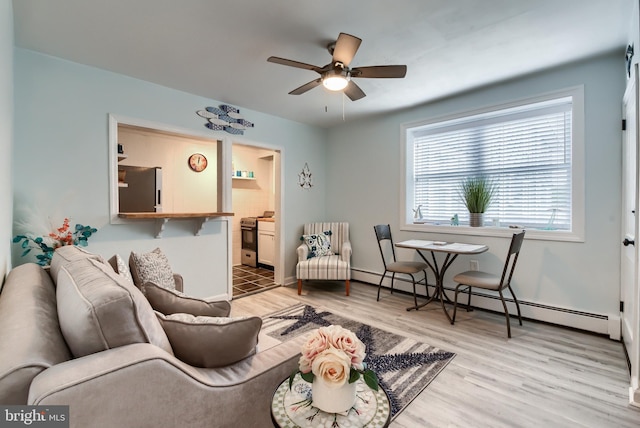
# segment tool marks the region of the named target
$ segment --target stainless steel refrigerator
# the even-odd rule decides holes
[[[162,168],[158,167],[143,167],[118,165],[119,175],[124,171],[124,180],[119,183],[119,212],[162,212],[161,198],[162,196]]]

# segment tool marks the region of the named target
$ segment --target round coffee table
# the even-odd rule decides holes
[[[295,378],[291,389],[289,389],[289,378],[285,379],[278,387],[273,396],[271,410],[273,420],[277,427],[285,428],[329,426],[340,427],[368,427],[375,428],[388,426],[390,417],[390,404],[386,394],[382,388],[377,391],[370,389],[361,378],[357,382],[357,395],[356,402],[351,409],[343,413],[327,413],[313,406],[311,399],[311,384],[303,380],[298,374]]]

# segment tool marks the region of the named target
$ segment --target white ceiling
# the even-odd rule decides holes
[[[473,88],[617,49],[623,65],[624,50],[631,25],[632,0],[253,0],[13,0],[16,46],[127,75],[234,105],[318,126],[329,127],[342,123],[343,117],[348,121],[368,115],[417,105]],[[340,93],[330,93],[320,86],[300,96],[287,95],[289,91],[318,77],[316,72],[269,63],[265,60],[272,55],[321,66],[331,59],[325,47],[342,31],[364,39],[350,67],[406,63],[408,70],[405,79],[358,79],[357,83],[368,96],[354,103]]]

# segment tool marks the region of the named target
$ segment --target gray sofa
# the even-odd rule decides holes
[[[270,414],[271,398],[278,384],[296,368],[301,342],[294,340],[251,355],[227,366],[214,368],[200,368],[187,364],[175,357],[158,320],[143,314],[149,304],[136,286],[132,290],[114,286],[106,262],[97,256],[79,252],[66,259],[54,258],[50,272],[35,264],[24,264],[10,271],[0,294],[0,404],[70,405],[70,423],[72,427],[267,427],[272,425]],[[113,301],[126,302],[114,309]],[[78,289],[82,289],[85,294],[79,298]],[[94,324],[98,326],[99,335],[95,334]],[[87,300],[93,300],[93,306],[87,306]]]

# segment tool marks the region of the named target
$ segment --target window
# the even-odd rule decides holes
[[[441,226],[451,226],[453,216],[457,213],[461,227],[468,225],[469,214],[457,191],[464,178],[483,176],[496,183],[496,193],[485,215],[485,226],[491,226],[495,231],[516,225],[557,237],[563,233],[568,240],[581,239],[583,202],[582,149],[582,87],[571,90],[454,117],[404,126],[406,179],[405,186],[406,204],[404,216],[405,226],[413,225],[423,229],[443,231]],[[480,231],[462,227],[448,232],[491,234],[491,230]],[[418,206],[422,218],[416,214]]]

